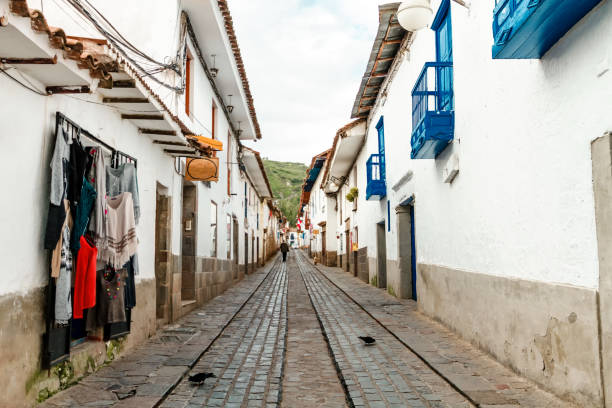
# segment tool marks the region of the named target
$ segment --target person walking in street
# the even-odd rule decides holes
[[[283,261],[284,262],[286,262],[287,254],[289,250],[289,246],[288,245],[285,241],[283,241],[280,246],[280,249],[282,253]]]

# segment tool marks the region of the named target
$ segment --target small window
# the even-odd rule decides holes
[[[210,257],[217,257],[217,204],[211,201],[211,214],[210,212],[211,220],[211,237],[210,235],[211,241],[211,246]]]

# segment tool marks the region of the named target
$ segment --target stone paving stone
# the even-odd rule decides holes
[[[189,374],[200,372],[213,372],[217,378],[209,378],[203,386],[192,386],[185,377],[159,407],[169,408],[181,401],[202,406],[247,407],[260,407],[268,403],[278,404],[280,394],[274,384],[281,375],[285,351],[285,341],[287,322],[286,306],[287,296],[287,275],[285,265],[276,265],[259,289],[225,329],[218,339],[196,364]]]
[[[287,263],[288,269],[288,327],[287,350],[285,368],[282,386],[283,390],[281,407],[293,408],[328,407],[346,407],[346,397],[329,352],[314,310],[311,304],[306,287],[298,270],[293,251],[288,257]]]
[[[462,396],[442,381],[427,381],[423,378],[431,372],[423,362],[383,328],[345,295],[328,281],[308,262],[302,253],[297,254],[297,264],[310,296],[315,309],[321,321],[335,361],[342,360],[341,375],[345,380],[352,380],[353,385],[349,387],[350,405],[371,407],[409,406],[436,407],[440,401],[444,402],[443,406],[451,406],[444,400],[446,395],[451,395],[455,398]],[[376,345],[366,346],[357,338],[366,335],[376,338]],[[471,407],[470,403],[464,398],[460,404],[454,403],[458,407]],[[434,395],[439,396],[435,401],[429,397]]]
[[[40,407],[82,407],[97,403],[101,406],[146,408],[155,406],[163,395],[188,371],[189,366],[223,329],[258,286],[268,275],[274,264],[268,266],[247,277],[199,309],[184,317],[174,324],[159,330],[157,334],[142,344],[129,351],[111,364],[82,379],[79,384],[59,393],[38,406]],[[122,390],[127,387],[137,392],[134,396],[120,400],[112,390]]]
[[[483,407],[507,408],[514,407],[560,408],[574,406],[538,388],[536,384],[519,376],[489,356],[463,340],[449,329],[419,312],[414,301],[394,298],[384,291],[367,284],[337,268],[333,268],[317,265],[318,270],[336,285],[351,296],[362,307],[402,340],[425,358],[433,366],[461,388],[466,387],[465,392]]]

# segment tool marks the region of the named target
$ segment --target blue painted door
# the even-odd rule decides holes
[[[384,121],[383,117],[381,117],[376,127],[378,132],[378,139],[379,155],[380,166],[379,164],[380,172],[380,180],[384,181],[386,180],[385,161],[385,151],[384,128]]]
[[[417,290],[416,286],[417,282],[417,271],[416,264],[417,266],[416,255],[416,244],[415,240],[416,238],[415,229],[415,225],[414,206],[410,204],[411,231],[411,267],[412,289],[412,297],[416,302],[417,298]]]
[[[443,16],[440,24],[436,30],[436,56],[437,62],[453,62],[452,31],[450,6],[444,3],[440,6],[446,8],[445,15]],[[448,111],[453,110],[453,72],[451,67],[440,67],[437,72],[438,87],[440,94],[437,107],[439,111]]]

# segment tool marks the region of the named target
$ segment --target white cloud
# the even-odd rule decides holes
[[[233,17],[263,136],[263,140],[251,145],[265,156],[275,160],[309,162],[313,156],[331,147],[336,130],[350,121],[350,112],[367,63],[378,25],[378,4],[385,1],[365,0],[230,0],[229,5]]]

